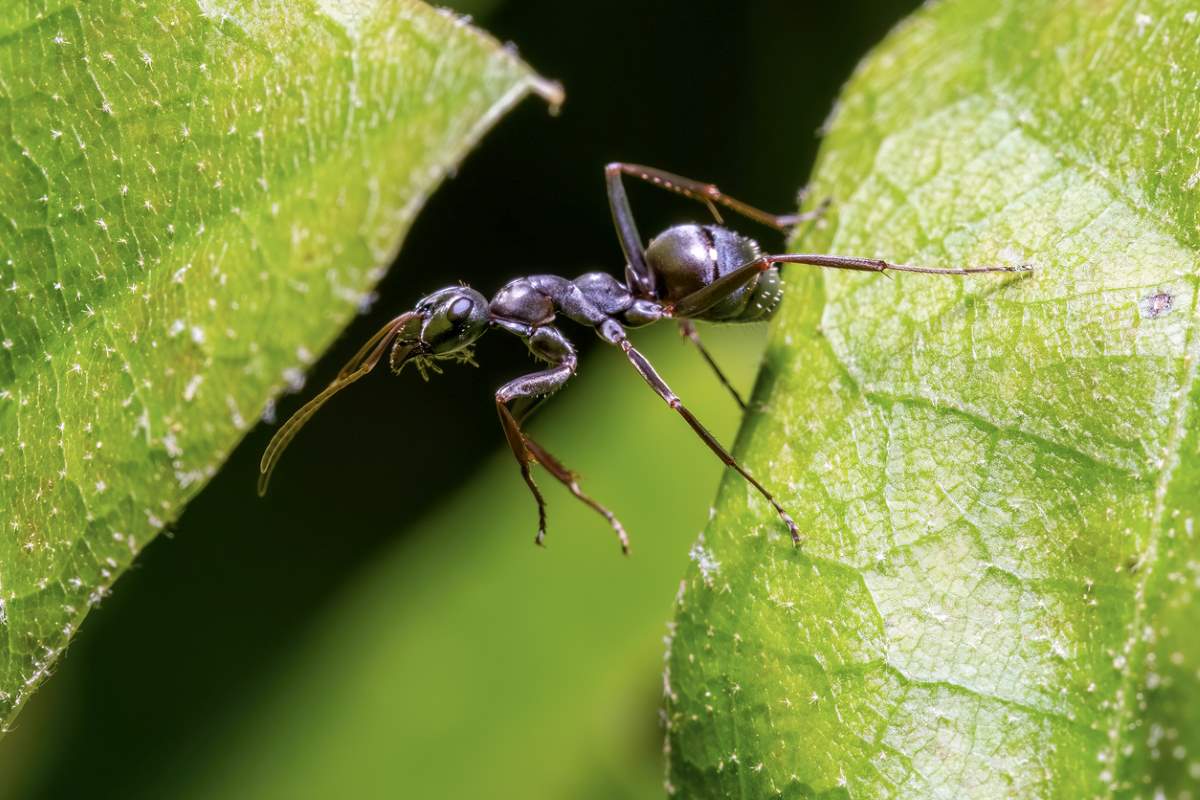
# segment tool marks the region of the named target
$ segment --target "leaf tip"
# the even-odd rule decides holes
[[[529,80],[532,91],[548,103],[550,116],[558,116],[565,99],[565,89],[559,81],[545,79],[535,75]]]

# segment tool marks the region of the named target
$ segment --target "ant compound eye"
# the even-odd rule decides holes
[[[450,322],[455,323],[461,322],[469,316],[472,310],[474,303],[470,298],[464,297],[460,297],[451,304],[447,311],[447,317]]]

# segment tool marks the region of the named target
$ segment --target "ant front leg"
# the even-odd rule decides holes
[[[545,500],[529,469],[531,463],[539,463],[577,498],[605,518],[617,534],[623,553],[629,554],[629,539],[621,523],[609,510],[580,490],[576,476],[537,442],[522,431],[521,424],[546,397],[561,388],[575,372],[576,364],[573,348],[557,330],[543,327],[533,336],[550,340],[550,346],[565,345],[560,363],[546,370],[517,378],[501,387],[495,396],[498,413],[508,444],[519,465],[522,477],[537,503],[539,519],[538,531],[535,541],[538,545],[544,544],[546,528]]]

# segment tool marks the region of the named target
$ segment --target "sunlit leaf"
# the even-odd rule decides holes
[[[757,398],[766,408],[748,419],[739,448],[749,466],[777,486],[808,537],[803,552],[794,552],[773,513],[738,480],[727,478],[707,537],[708,569],[694,569],[679,602],[669,677],[671,781],[686,797],[1182,797],[1200,781],[1196,516],[1200,511],[1200,346],[1195,325],[1200,205],[1200,20],[1186,5],[1167,2],[992,2],[964,0],[924,8],[868,58],[846,89],[819,159],[814,196],[834,198],[827,226],[795,247],[942,265],[1032,262],[1030,278],[847,275],[788,268],[788,301],[775,325]]]
[[[208,0],[201,2],[8,3],[0,15],[0,538],[0,719],[6,724],[48,671],[88,612],[147,543],[176,517],[284,383],[298,383],[305,368],[365,302],[424,198],[494,119],[529,89],[554,93],[504,48],[455,19],[411,0],[268,2]]]

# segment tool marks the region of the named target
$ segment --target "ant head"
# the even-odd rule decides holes
[[[411,319],[399,332],[392,349],[390,360],[392,370],[398,372],[404,363],[412,359],[424,376],[429,367],[437,371],[434,361],[450,358],[471,363],[471,346],[489,327],[489,308],[487,300],[479,292],[464,286],[444,288],[425,297],[415,307]]]

